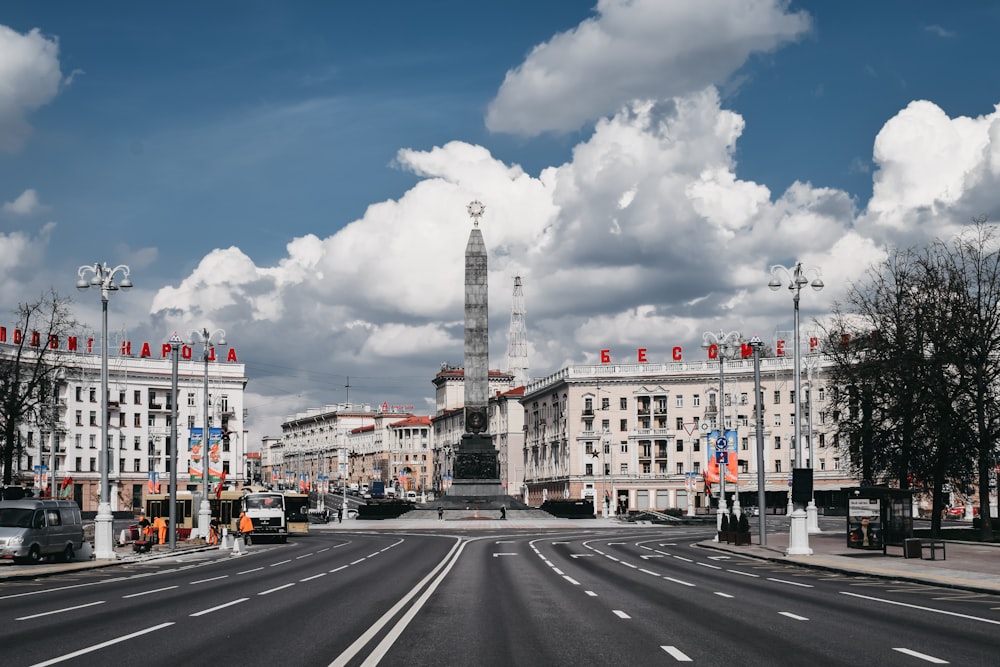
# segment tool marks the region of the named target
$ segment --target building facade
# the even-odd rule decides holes
[[[146,493],[169,491],[173,443],[173,361],[169,344],[124,342],[108,351],[108,469],[111,509],[124,511],[142,507]],[[22,455],[14,460],[14,478],[22,485],[50,488],[54,477],[58,494],[76,501],[83,511],[97,511],[100,484],[101,390],[101,355],[92,338],[83,345],[72,339],[63,343],[58,360],[62,370],[53,392],[54,407],[43,418],[21,424],[18,428]],[[207,363],[202,360],[200,346],[182,345],[178,358],[177,477],[179,489],[198,493],[202,490],[200,433],[204,423],[205,380],[208,376],[209,428],[221,435],[209,448],[210,483],[236,485],[245,481],[248,432],[243,398],[247,379],[235,349],[218,348]],[[0,339],[0,355],[16,355],[16,346]]]
[[[538,505],[548,498],[595,498],[595,507],[642,509],[687,508],[689,500],[697,508],[709,507],[704,476],[712,451],[708,438],[724,424],[726,430],[736,430],[738,483],[727,485],[727,496],[736,490],[745,495],[743,504],[757,504],[757,430],[755,420],[753,359],[725,360],[724,371],[725,396],[719,397],[719,361],[571,366],[528,385],[521,400],[525,413],[524,472],[524,497],[527,504]],[[829,405],[824,371],[830,363],[819,355],[808,355],[802,366],[809,374],[801,383],[803,399],[797,416],[792,358],[776,357],[761,359],[761,393],[764,407],[763,450],[765,484],[769,506],[785,505],[792,469],[795,465],[794,419],[802,417],[801,432],[806,467],[813,466],[816,493],[857,485],[841,451]]]

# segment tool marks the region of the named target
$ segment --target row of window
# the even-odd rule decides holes
[[[89,402],[94,403],[98,402],[97,393],[98,389],[94,387],[86,388],[78,385],[75,389],[75,398],[76,402],[84,402],[84,392],[87,391]],[[157,399],[160,395],[164,399],[166,408],[170,408],[172,404],[171,397],[173,392],[167,391],[163,391],[161,395],[155,390],[149,389],[149,406],[161,407],[157,402]],[[142,405],[142,390],[133,390],[133,399],[132,403],[136,405]],[[187,405],[193,408],[196,404],[196,394],[190,391],[187,395]],[[118,404],[127,404],[127,391],[119,391]],[[222,403],[222,412],[228,411],[228,397],[223,395],[220,399]]]
[[[639,473],[650,474],[654,472],[652,463],[640,462],[639,467]],[[668,474],[667,462],[658,462],[655,473],[664,475]],[[740,474],[749,474],[748,462],[741,459],[738,463]],[[586,462],[584,474],[590,476],[595,475],[595,464]],[[625,476],[629,475],[629,463],[620,463],[618,474]],[[686,471],[684,463],[677,462],[675,469],[675,475],[684,475]],[[603,463],[603,475],[612,475],[612,463]],[[782,461],[774,461],[774,472],[782,473]],[[824,471],[828,469],[826,459],[819,459],[819,470]],[[693,471],[696,475],[701,473],[700,462],[693,462]],[[833,458],[833,469],[837,471],[840,467],[840,458]]]
[[[92,457],[86,460],[88,467],[84,468],[85,459],[82,457],[75,457],[75,466],[71,472],[99,472],[97,457]],[[120,458],[117,472],[125,472],[130,461],[132,464],[132,472],[139,473],[143,472],[141,459],[130,459]],[[228,475],[230,471],[229,461],[222,461],[223,471]],[[169,473],[171,463],[169,459],[166,462],[166,468],[164,472]],[[156,461],[150,461],[150,465],[149,469],[155,469],[156,465]],[[28,457],[28,468],[32,470],[32,458]],[[60,471],[59,460],[57,457],[56,462],[56,471]]]
[[[147,426],[151,428],[157,427],[158,423],[157,415],[153,414],[148,414],[147,421]],[[88,426],[99,426],[96,411],[90,411],[88,415],[89,419]],[[142,428],[142,413],[134,413],[133,418],[133,426],[137,428]],[[77,410],[75,413],[75,426],[83,426],[83,411]],[[118,425],[119,428],[126,427],[127,416],[124,412],[119,414]],[[187,428],[195,428],[197,418],[194,414],[187,417]],[[168,429],[172,426],[172,417],[166,414],[163,419],[163,426]],[[211,426],[215,419],[210,413],[209,418],[209,425]]]

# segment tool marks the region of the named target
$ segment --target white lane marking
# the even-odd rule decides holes
[[[676,543],[659,543],[659,545],[657,546],[663,547],[672,546],[676,546]]]
[[[54,658],[44,662],[36,663],[30,667],[46,667],[90,653],[124,641],[130,640],[136,637],[174,625],[174,622],[167,622],[114,639],[110,640]]]
[[[39,590],[30,591],[0,596],[0,600],[4,600],[47,593],[58,592],[78,588],[94,586],[127,580],[130,577],[112,577],[114,578],[104,579],[97,581]]]
[[[707,557],[711,560],[727,560],[731,557],[727,556],[709,556]]]
[[[240,598],[230,602],[190,614],[191,617],[197,617],[211,613],[246,601],[250,598]]]
[[[687,558],[680,556],[675,555],[672,557],[682,561],[689,562],[689,563],[694,562],[692,559]]]
[[[795,586],[811,588],[815,586],[807,584],[774,578],[768,578],[766,579],[777,583],[781,583]]]
[[[177,585],[170,586],[132,594],[123,596],[121,596],[125,599],[133,598],[156,593],[177,588],[179,587]]]
[[[555,568],[554,566],[553,571],[557,574],[562,575],[566,574],[563,571],[558,568]]]
[[[222,575],[218,576],[189,582],[189,585],[193,585],[198,584],[205,583],[222,579],[228,578],[229,575]]]
[[[305,558],[310,556],[314,554],[311,553],[307,553],[296,557],[296,560]]]
[[[566,544],[569,542],[563,541],[554,541],[549,544],[555,545],[558,544]]]
[[[270,567],[274,567],[277,566],[291,562],[291,559],[288,559],[281,561],[271,564]]]
[[[657,558],[661,558],[664,556],[660,554],[656,554],[654,555],[641,555],[640,558],[644,559]]]
[[[305,582],[313,580],[322,577],[326,575],[326,573],[320,573],[315,575],[305,578],[298,580],[301,582]]]
[[[723,569],[719,566],[711,564],[698,562],[697,565],[705,567],[712,569],[720,570]]]
[[[625,542],[609,542],[605,544],[609,545],[607,546],[616,545],[623,545],[627,543]]]
[[[572,578],[566,575],[563,575],[563,578],[567,580],[569,582],[574,585],[580,585],[579,582]]]
[[[689,662],[693,660],[674,646],[661,646],[661,648],[677,661],[682,662]]]
[[[588,590],[584,592],[586,593],[586,595],[593,597],[597,597],[597,595],[595,592]]]
[[[350,567],[347,565],[343,565],[329,571],[329,573],[334,573],[347,568],[348,567]]]
[[[329,550],[330,548],[331,547],[327,547],[318,550],[317,553],[322,553]]]
[[[281,590],[291,587],[295,585],[294,583],[289,583],[260,592],[256,595],[265,595]]]
[[[468,542],[464,542],[461,538],[456,538],[456,542],[446,556],[419,582],[391,608],[373,624],[330,664],[330,667],[342,667],[347,665],[378,633],[382,632],[389,621],[404,609],[406,610],[402,617],[389,631],[384,639],[379,643],[368,657],[369,662],[364,664],[377,664],[399,637],[408,624],[437,588],[457,561]],[[415,603],[410,602],[424,586],[428,586]]]
[[[495,544],[508,544],[516,542],[513,540],[497,540],[496,539]]]
[[[645,569],[641,569],[638,571],[655,576],[660,576],[659,573],[655,572]]]
[[[625,612],[621,610],[612,610],[614,614],[620,618],[625,619],[630,619],[631,617]]]
[[[355,565],[364,561],[365,559],[366,558],[361,558],[351,562],[350,565]]]
[[[637,569],[639,568],[635,565],[624,561],[620,561],[622,565],[624,565],[633,569]]]
[[[15,620],[21,621],[67,612],[98,605],[106,603],[103,601],[97,601],[95,602],[69,607],[17,618]]]
[[[573,559],[584,557],[593,557],[594,554],[570,554],[570,557]]]
[[[666,580],[686,586],[695,587],[695,584],[681,580],[672,578],[667,576],[662,577]]]
[[[896,647],[898,648],[893,648],[893,650],[925,661],[937,664],[950,664],[948,661],[941,659],[909,649]]]
[[[715,592],[714,594],[721,597],[728,598],[732,598],[735,596],[721,592]]]
[[[264,569],[262,565],[261,567],[254,568],[247,570],[237,572],[237,575],[240,575],[249,573],[262,570]]]
[[[380,552],[375,552],[369,555],[366,557],[371,558],[378,555],[379,553]]]
[[[749,577],[758,578],[760,577],[760,575],[752,573],[743,572],[738,570],[729,569],[726,571],[733,573],[738,574]]]
[[[619,559],[613,556],[607,555],[606,557],[616,562],[620,562]]]
[[[518,555],[517,553],[513,552],[496,552],[492,554],[494,558],[501,556],[514,556]]]
[[[862,599],[914,609],[936,613],[996,625],[1000,625],[1000,620],[991,619],[973,616],[965,614],[936,609],[922,606],[899,602],[854,593],[846,592],[841,592],[841,594]]]
[[[800,616],[790,612],[786,612],[782,611],[784,612],[779,612],[779,614],[795,620],[804,621],[810,620],[806,617]]]

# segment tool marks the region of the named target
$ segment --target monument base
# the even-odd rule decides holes
[[[520,507],[523,503],[509,495],[500,481],[498,455],[490,435],[478,433],[474,434],[467,433],[463,435],[455,456],[453,479],[449,489],[444,493],[437,504],[446,508],[467,508],[498,509],[502,506],[507,508]]]

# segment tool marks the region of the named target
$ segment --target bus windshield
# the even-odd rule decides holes
[[[247,510],[271,509],[283,511],[283,497],[279,494],[254,494],[245,496],[244,500],[245,506]]]

